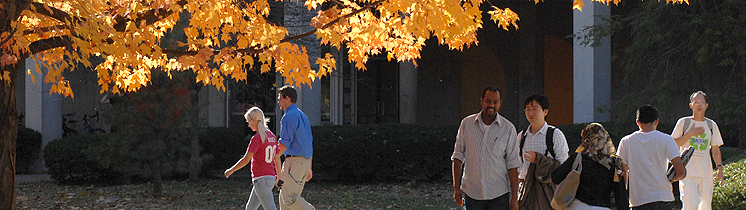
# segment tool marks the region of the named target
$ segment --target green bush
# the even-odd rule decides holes
[[[42,136],[39,132],[25,127],[19,126],[17,134],[16,153],[16,169],[18,173],[26,172],[33,162],[36,159],[40,149],[41,148]]]
[[[148,177],[148,173],[154,173],[138,162],[152,159],[153,148],[165,146],[156,141],[150,141],[151,135],[126,132],[120,132],[107,134],[78,136],[53,140],[45,147],[44,158],[50,174],[53,179],[61,183],[84,184],[105,183],[114,184],[127,182],[133,178]],[[229,167],[237,161],[243,155],[248,144],[238,131],[227,128],[218,128],[213,127],[200,129],[199,135],[201,150],[200,156],[205,163],[199,171],[203,172],[209,170],[224,169]],[[183,149],[176,149],[172,147],[165,154],[158,156],[167,158],[166,162],[171,164],[160,166],[170,168],[170,174],[161,174],[166,178],[185,178],[189,156]],[[143,151],[138,153],[128,153],[116,152],[125,150],[134,151]],[[126,143],[128,141],[139,141],[138,145]]]
[[[313,127],[314,143],[314,159],[313,167],[315,172],[327,173],[343,181],[366,182],[421,178],[436,180],[451,175],[451,157],[458,126],[445,126],[402,124],[381,124],[379,125],[354,125]]]
[[[213,127],[202,129],[199,136],[200,145],[202,149],[201,156],[206,156],[205,162],[202,168],[202,172],[214,170],[224,170],[230,167],[244,155],[248,146],[249,141],[245,139],[241,132],[231,128]]]
[[[724,185],[720,185],[716,184],[713,195],[712,208],[718,210],[742,210],[746,209],[746,171],[743,169],[746,168],[746,159],[741,159],[741,160],[724,165],[724,171],[725,181]]]
[[[46,166],[48,167],[51,178],[61,183],[65,183],[84,184],[105,182],[113,180],[122,176],[107,168],[101,167],[99,163],[94,159],[90,159],[88,154],[91,148],[95,147],[107,139],[109,134],[101,134],[99,135],[88,135],[71,137],[54,140],[47,144],[44,150],[44,158]]]
[[[740,161],[742,159],[743,159],[744,154],[744,150],[739,149],[737,148],[720,146],[721,154],[721,159],[723,162],[723,164]],[[712,165],[715,166],[715,164]]]

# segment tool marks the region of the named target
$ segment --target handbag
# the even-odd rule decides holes
[[[571,170],[567,175],[565,179],[558,185],[554,193],[551,203],[552,208],[559,210],[563,210],[567,208],[572,202],[575,198],[576,193],[580,180],[580,176],[582,169],[582,154],[578,153],[573,163]]]

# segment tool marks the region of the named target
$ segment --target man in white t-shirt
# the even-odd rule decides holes
[[[714,186],[713,179],[713,169],[710,156],[710,148],[712,151],[712,156],[717,166],[719,183],[722,185],[724,181],[721,154],[719,147],[723,142],[719,129],[716,123],[709,119],[705,118],[705,112],[708,107],[706,100],[706,94],[701,91],[697,91],[690,96],[690,105],[693,115],[679,119],[671,135],[676,141],[678,147],[683,151],[692,145],[694,152],[686,167],[688,174],[687,178],[680,181],[679,184],[683,210],[710,210]]]
[[[667,179],[666,172],[669,159],[676,170],[676,177],[671,181],[677,181],[686,177],[686,170],[681,161],[679,151],[673,138],[669,135],[656,130],[659,122],[657,109],[650,105],[644,105],[637,109],[637,118],[636,122],[640,129],[632,134],[626,136],[620,141],[619,148],[617,152],[629,166],[629,171],[627,177],[627,181],[629,192],[629,199],[631,210],[672,210],[675,208],[671,182]]]

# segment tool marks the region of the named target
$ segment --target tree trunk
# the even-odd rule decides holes
[[[6,72],[10,72],[10,81],[2,80],[0,86],[0,178],[0,209],[16,209],[15,177],[16,155],[16,145],[18,122],[17,109],[15,99],[15,87],[18,70],[18,64],[1,66],[0,73]]]
[[[158,166],[155,171],[155,178],[153,187],[153,194],[156,196],[161,196],[163,191],[162,188],[162,171],[161,167],[162,163],[162,160],[156,160],[157,164],[156,166]]]
[[[200,156],[200,152],[199,137],[198,132],[194,132],[197,130],[194,126],[189,132],[190,136],[190,152],[191,158],[190,156],[189,171],[189,181],[194,182],[198,180],[201,169],[202,162]]]

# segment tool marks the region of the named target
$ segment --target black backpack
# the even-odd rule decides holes
[[[544,156],[547,156],[547,153],[550,154],[553,159],[556,159],[555,151],[554,150],[553,135],[555,129],[557,129],[553,126],[549,125],[547,131],[545,143],[547,147],[547,149],[544,154]],[[521,139],[520,144],[520,153],[519,153],[522,157],[523,151],[523,146],[524,148],[525,139],[528,131],[528,127],[527,129],[522,131]]]

